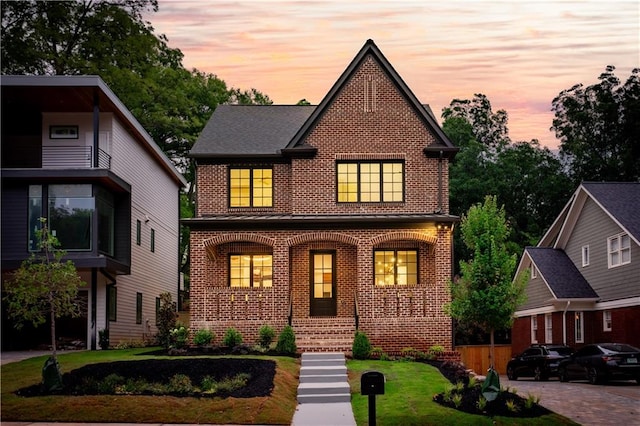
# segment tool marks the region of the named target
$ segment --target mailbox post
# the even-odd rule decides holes
[[[368,395],[369,426],[376,426],[376,405],[375,396],[384,394],[385,377],[381,372],[375,371],[367,371],[362,374],[361,379],[361,395]]]

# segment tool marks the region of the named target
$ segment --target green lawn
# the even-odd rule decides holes
[[[365,361],[349,360],[347,364],[352,395],[352,404],[357,425],[368,425],[368,396],[361,396],[360,379],[362,373],[370,370],[382,372],[385,376],[385,394],[376,396],[376,418],[378,426],[391,425],[515,425],[574,425],[577,424],[561,416],[554,414],[536,418],[521,419],[502,417],[491,418],[466,413],[439,405],[432,400],[434,394],[441,393],[449,382],[439,372],[436,368],[426,364],[415,362],[391,361]]]
[[[41,370],[47,356],[4,365],[1,372],[1,421],[116,422],[141,423],[290,424],[296,405],[296,396],[299,373],[299,359],[284,357],[258,357],[276,361],[277,365],[274,390],[271,396],[258,398],[182,398],[167,396],[55,396],[24,398],[16,396],[13,392],[20,388],[39,383],[41,379]],[[349,360],[347,364],[352,393],[352,404],[358,425],[368,425],[368,397],[360,395],[360,377],[363,371],[373,370],[382,372],[386,377],[385,394],[377,397],[377,425],[390,425],[576,425],[569,420],[556,414],[533,419],[491,418],[468,414],[441,406],[432,400],[434,394],[442,392],[448,383],[435,367],[416,362],[366,361]],[[125,360],[143,360],[155,357],[140,354],[150,351],[150,347],[139,349],[77,352],[59,355],[59,362],[64,373],[87,364]]]

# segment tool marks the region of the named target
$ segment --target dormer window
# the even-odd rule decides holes
[[[631,257],[630,238],[628,234],[622,233],[608,238],[608,264],[609,268],[620,266],[631,262]]]
[[[338,162],[337,167],[337,203],[351,203],[404,202],[404,163],[400,161],[381,161],[377,162],[364,161],[360,162]]]

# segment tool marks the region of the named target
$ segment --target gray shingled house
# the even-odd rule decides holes
[[[561,343],[576,347],[590,343],[612,341],[640,346],[640,220],[640,183],[588,182],[580,185],[538,245],[525,248],[517,273],[529,269],[531,273],[526,292],[529,299],[518,309],[512,332],[512,351],[517,354],[532,343]]]

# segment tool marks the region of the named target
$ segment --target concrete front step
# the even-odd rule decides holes
[[[310,366],[302,365],[300,369],[300,376],[307,375],[338,375],[347,374],[347,369],[345,365],[321,366]]]
[[[349,393],[341,393],[339,394],[318,394],[302,395],[298,395],[297,399],[299,403],[323,403],[321,404],[329,403],[333,403],[350,402],[351,398]],[[328,410],[331,407],[327,407]]]
[[[350,393],[350,388],[348,382],[329,382],[327,383],[300,383],[298,387],[298,395],[314,395],[335,394]]]
[[[311,353],[305,352],[301,357],[300,380],[297,399],[299,403],[329,403],[350,402],[350,387],[348,381],[344,353],[338,352]]]
[[[323,374],[313,375],[307,374],[303,375],[301,374],[299,379],[300,383],[326,383],[348,381],[347,374]]]

